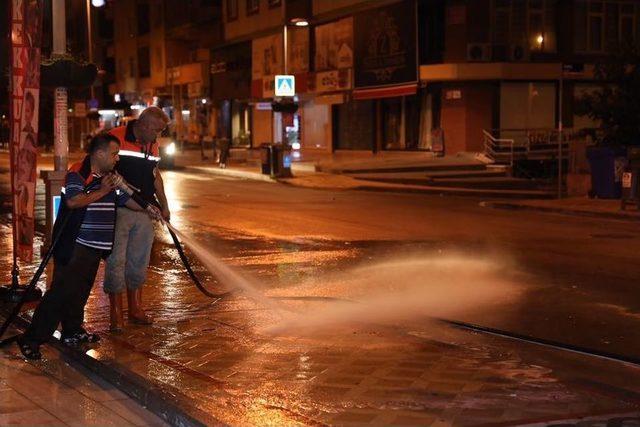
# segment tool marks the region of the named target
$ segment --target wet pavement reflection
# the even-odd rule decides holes
[[[117,364],[192,399],[199,407],[225,423],[236,425],[483,425],[510,425],[603,415],[608,420],[625,413],[637,421],[640,399],[640,371],[607,362],[457,330],[434,321],[423,314],[384,321],[350,321],[304,333],[269,334],[264,328],[282,321],[281,314],[238,291],[219,301],[209,299],[200,293],[187,276],[167,233],[158,227],[143,301],[156,322],[151,326],[128,325],[122,334],[108,333],[108,301],[101,288],[102,268],[89,302],[85,319],[88,328],[100,332],[105,340],[89,353],[95,358]],[[355,284],[345,273],[359,267],[365,271],[372,265],[409,254],[428,254],[435,259],[444,258],[457,245],[444,239],[388,240],[343,240],[308,237],[279,238],[246,233],[207,221],[207,200],[195,202],[180,192],[169,174],[166,187],[173,204],[173,225],[220,256],[229,265],[253,278],[259,290],[300,315],[320,315],[335,300],[348,300],[368,294],[368,282]],[[228,290],[228,286],[205,269],[187,250],[196,272],[209,290]],[[470,307],[468,312],[487,312],[494,318],[501,317],[496,308],[513,297],[513,306],[519,306],[517,296],[505,295],[504,300],[480,307]],[[487,249],[486,243],[470,241],[460,253],[476,254]],[[514,295],[531,292],[526,273],[517,276],[521,287]],[[8,247],[8,227],[1,228],[4,247]],[[10,265],[10,254],[4,253],[2,265]],[[1,271],[0,278],[6,282],[9,272]],[[372,284],[377,273],[372,271]]]

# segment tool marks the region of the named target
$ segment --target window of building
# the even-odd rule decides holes
[[[149,4],[146,2],[138,2],[136,9],[137,28],[137,32],[138,36],[148,34],[150,30],[150,21]]]
[[[639,8],[638,3],[628,0],[577,0],[574,4],[574,46],[576,52],[589,53],[601,53],[607,50],[614,49],[620,43],[634,42],[638,37],[638,18]]]
[[[142,47],[138,49],[138,77],[143,78],[150,77],[150,51],[149,47]]]
[[[589,1],[587,24],[588,48],[590,52],[599,52],[603,51],[604,45],[604,7],[602,1]]]
[[[528,52],[545,52],[552,53],[556,51],[556,2],[551,0],[493,0],[492,29],[493,55],[495,60],[522,60],[528,57]]]
[[[624,43],[634,42],[636,38],[636,4],[622,4],[620,9],[619,24],[619,40]]]
[[[226,8],[227,22],[233,21],[237,19],[238,19],[238,0],[226,0]]]
[[[246,0],[246,14],[247,16],[257,14],[259,13],[259,0]]]

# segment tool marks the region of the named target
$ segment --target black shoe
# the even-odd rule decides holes
[[[62,335],[61,340],[64,345],[71,347],[77,347],[82,344],[87,343],[95,343],[100,341],[100,336],[93,333],[89,333],[85,330],[81,330],[81,331],[74,334],[68,335]]]
[[[39,349],[40,345],[29,341],[22,335],[16,341],[19,348],[22,354],[26,359],[33,360],[39,360],[43,357]]]

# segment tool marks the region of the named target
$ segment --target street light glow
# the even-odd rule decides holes
[[[91,0],[91,3],[94,7],[99,8],[104,6],[105,4],[105,0]]]
[[[290,21],[293,25],[300,27],[305,27],[309,25],[309,23],[306,19],[302,18],[295,18]]]
[[[537,39],[536,39],[538,44],[541,45],[543,44],[544,40],[544,39],[543,35],[539,34],[541,35],[538,35]]]

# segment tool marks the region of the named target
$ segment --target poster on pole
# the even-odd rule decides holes
[[[10,148],[12,189],[13,202],[12,209],[14,256],[25,262],[31,262],[33,257],[34,217],[38,129],[39,94],[40,90],[40,69],[42,18],[42,0],[11,0],[11,76],[10,80],[11,106],[10,114],[11,130]]]

